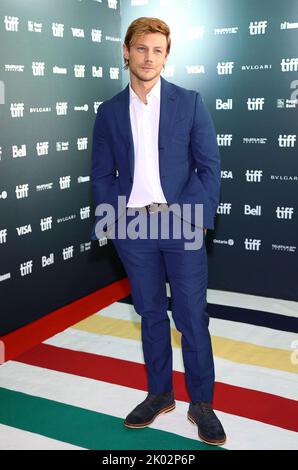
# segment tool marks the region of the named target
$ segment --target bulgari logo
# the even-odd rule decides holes
[[[254,65],[242,65],[241,68],[242,71],[249,71],[264,70],[268,70],[272,69],[272,64],[256,64]]]
[[[31,107],[29,111],[31,113],[47,113],[52,111],[51,107]]]

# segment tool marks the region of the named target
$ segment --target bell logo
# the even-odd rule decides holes
[[[224,101],[221,99],[216,99],[216,109],[219,110],[231,110],[233,107],[233,100],[230,98],[226,100],[228,101]]]
[[[244,215],[261,216],[261,205],[258,205],[254,208],[253,208],[249,205],[244,205]]]

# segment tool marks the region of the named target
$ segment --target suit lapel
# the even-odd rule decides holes
[[[159,150],[167,145],[167,142],[171,137],[176,115],[178,108],[178,103],[179,99],[175,89],[173,85],[161,77],[161,100],[160,109],[159,132]]]
[[[133,176],[134,166],[134,148],[132,131],[130,118],[129,105],[129,85],[127,85],[125,89],[117,95],[117,101],[116,118],[118,122],[119,128],[124,139],[126,143],[127,152],[127,156],[128,156],[131,175]]]

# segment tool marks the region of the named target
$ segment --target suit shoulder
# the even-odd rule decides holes
[[[173,88],[178,94],[182,94],[185,98],[186,97],[194,99],[198,93],[200,96],[200,92],[196,90],[188,89],[170,82],[169,82]]]

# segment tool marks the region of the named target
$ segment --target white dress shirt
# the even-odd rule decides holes
[[[161,185],[160,179],[159,166],[158,137],[159,130],[160,104],[161,81],[159,77],[158,81],[147,95],[147,105],[136,95],[130,84],[129,88],[130,96],[129,110],[133,137],[135,158],[134,167],[133,184],[127,207],[140,207],[155,202],[161,203],[166,201]]]

